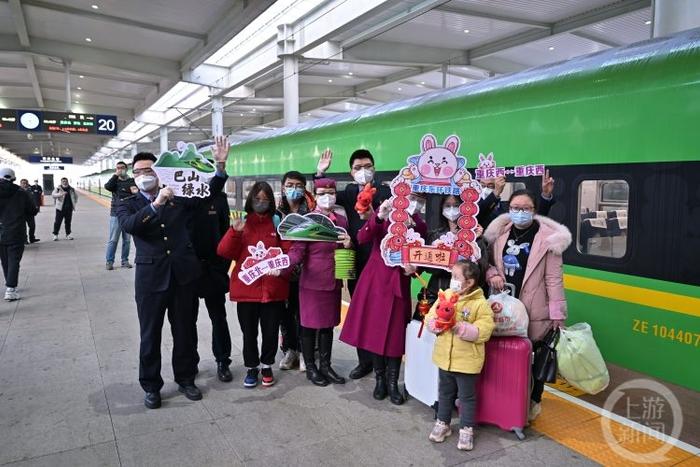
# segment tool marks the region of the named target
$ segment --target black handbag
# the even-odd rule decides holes
[[[557,357],[556,346],[559,339],[560,333],[558,328],[553,328],[545,335],[543,339],[535,343],[534,348],[533,379],[545,383],[553,383],[556,381],[557,369]]]

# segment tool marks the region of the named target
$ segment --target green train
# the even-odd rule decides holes
[[[329,172],[341,182],[350,182],[347,158],[356,148],[367,148],[375,155],[378,180],[390,181],[411,155],[417,154],[422,136],[431,132],[440,142],[453,133],[461,138],[460,155],[467,157],[469,167],[474,169],[479,155],[493,152],[499,166],[545,164],[556,179],[552,218],[568,226],[575,239],[564,255],[566,292],[569,305],[569,323],[588,322],[607,362],[699,391],[700,373],[696,370],[700,355],[700,118],[700,28],[665,38],[647,41],[517,73],[288,128],[276,130],[250,138],[232,147],[227,171],[232,177],[226,187],[233,205],[238,208],[255,180],[267,180],[280,193],[280,176],[289,169],[313,174],[320,153],[329,146],[336,156]],[[539,191],[539,178],[509,178],[509,190],[523,186]],[[435,203],[427,209],[428,224],[436,222]]]

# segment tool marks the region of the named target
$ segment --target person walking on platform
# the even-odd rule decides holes
[[[61,185],[55,188],[52,194],[55,201],[56,212],[53,233],[53,240],[58,242],[58,235],[62,223],[65,219],[65,227],[66,239],[73,240],[71,233],[71,228],[72,216],[78,201],[77,193],[74,188],[69,185],[68,178],[61,178]]]
[[[217,377],[221,382],[232,382],[232,375],[229,368],[231,361],[231,339],[226,310],[226,293],[229,287],[229,279],[228,272],[230,268],[231,262],[217,255],[216,251],[219,242],[228,229],[230,222],[229,218],[230,212],[226,193],[219,193],[197,211],[193,219],[193,244],[203,272],[195,285],[194,305],[195,313],[198,313],[200,297],[204,300],[212,325],[212,351],[217,363]]]
[[[32,194],[31,188],[29,184],[27,179],[22,179],[20,182],[20,188],[29,194],[31,200],[35,203],[36,209],[35,215],[27,217],[26,222],[28,230],[28,233],[25,240],[25,244],[35,243],[41,241],[35,237],[35,232],[36,228],[35,217],[39,210],[38,206]]]
[[[358,233],[365,224],[365,222],[384,200],[388,199],[391,195],[389,187],[375,182],[374,177],[375,172],[373,155],[367,149],[358,149],[352,153],[349,160],[350,174],[355,182],[346,186],[345,190],[338,192],[336,202],[345,209],[348,221],[348,232],[354,245],[356,245],[356,274],[359,279],[363,270],[368,263],[372,251],[371,242],[358,242]],[[372,356],[370,352],[357,347],[358,364],[349,374],[350,379],[360,379],[372,372]],[[361,216],[355,209],[355,205],[359,191],[369,182],[376,190],[373,197],[370,211]],[[326,171],[330,168],[332,161],[332,154],[331,150],[326,150],[320,157],[317,167],[317,172],[314,178],[323,178]],[[353,297],[359,280],[348,280],[348,287],[351,297]]]
[[[251,257],[262,258],[264,253],[257,247],[262,246],[266,249],[273,247],[280,248],[286,253],[290,243],[281,240],[276,230],[276,225],[279,221],[275,208],[273,191],[268,183],[260,181],[255,183],[248,194],[244,207],[246,217],[237,216],[216,249],[218,255],[235,262],[230,281],[230,299],[237,302],[238,319],[243,336],[243,359],[247,372],[243,383],[245,388],[255,388],[258,384],[259,373],[262,373],[262,386],[271,386],[275,384],[272,368],[277,350],[280,316],[284,309],[284,303],[288,296],[289,287],[287,278],[280,277],[280,270],[272,270],[246,285],[238,276],[245,261]],[[262,347],[258,348],[258,331],[260,327],[262,335]],[[258,368],[262,365],[262,371]]]
[[[194,251],[189,230],[194,212],[211,199],[185,198],[175,198],[171,188],[159,188],[159,181],[152,167],[157,158],[152,153],[138,153],[133,158],[133,172],[139,193],[121,200],[117,207],[117,215],[122,229],[133,236],[136,248],[135,297],[140,327],[139,378],[140,384],[145,392],[144,405],[151,410],[161,406],[160,390],[164,384],[161,375],[161,334],[166,311],[173,335],[173,348],[172,363],[175,382],[179,385],[179,389],[189,400],[200,400],[203,394],[194,383],[198,361],[196,327],[196,315],[193,309],[196,279],[201,275],[199,261]],[[214,150],[217,169],[209,184],[211,196],[220,193],[226,181],[225,165],[228,155],[229,146],[226,137],[217,137]]]
[[[122,240],[121,257],[121,268],[131,268],[132,266],[129,262],[129,254],[130,250],[131,236],[121,229],[116,213],[117,204],[120,200],[138,193],[138,189],[135,184],[134,179],[128,175],[128,168],[125,162],[121,161],[116,164],[116,170],[114,175],[105,183],[104,188],[112,194],[110,210],[109,235],[107,244],[106,257],[106,270],[113,270],[117,246],[120,236]]]
[[[411,301],[410,284],[411,276],[417,269],[410,264],[404,268],[387,266],[382,257],[380,245],[389,228],[388,218],[391,211],[391,203],[387,199],[380,206],[377,212],[373,213],[359,232],[357,238],[360,244],[367,243],[371,244],[371,255],[359,278],[356,291],[350,305],[340,337],[341,341],[372,353],[376,383],[373,395],[376,400],[383,400],[388,394],[392,403],[396,405],[403,404],[404,398],[399,390],[398,381],[402,356],[405,350],[405,337],[406,327],[411,317]],[[407,212],[411,216],[404,222],[423,237],[426,233],[427,226],[419,214],[425,202],[423,198],[411,192]]]
[[[525,305],[529,318],[528,336],[533,343],[540,341],[552,327],[561,327],[567,318],[567,304],[563,287],[562,254],[572,242],[572,236],[567,227],[543,216],[535,215],[537,211],[537,197],[529,190],[518,190],[511,195],[509,203],[509,213],[501,215],[492,222],[484,233],[484,237],[490,246],[493,265],[489,269],[486,276],[489,284],[495,291],[503,290],[506,282],[515,286],[514,296]],[[543,381],[535,381],[531,396],[529,419],[534,420],[541,411],[541,399],[544,388]]]
[[[299,315],[300,311],[299,298],[299,281],[300,267],[296,266],[289,277],[289,294],[286,309],[282,314],[280,321],[281,349],[284,355],[279,364],[280,370],[289,370],[298,365],[301,372],[306,370],[303,360],[298,358],[301,350],[300,341],[300,332]],[[278,207],[278,213],[281,219],[291,213],[304,215],[314,210],[316,205],[313,195],[306,190],[306,177],[298,171],[289,171],[282,176],[282,194],[280,203]]]
[[[35,180],[33,185],[30,186],[30,191],[32,195],[34,201],[37,207],[40,209],[43,203],[43,188],[39,185],[38,180]]]
[[[331,365],[331,356],[333,337],[333,328],[340,323],[342,281],[335,278],[335,252],[337,248],[351,248],[351,241],[349,235],[344,235],[338,243],[297,241],[293,243],[289,252],[290,262],[290,270],[296,265],[301,265],[301,273],[299,281],[300,314],[303,358],[305,362],[306,376],[316,386],[326,386],[330,383],[337,384],[345,384],[345,379],[336,374]],[[345,217],[332,211],[336,204],[336,182],[328,177],[314,181],[317,207],[315,211],[329,218],[336,226],[347,229],[347,221]],[[315,360],[315,347],[318,336],[319,344],[319,367]]]
[[[20,298],[17,288],[20,264],[25,247],[26,231],[25,223],[27,219],[36,215],[37,209],[29,194],[14,183],[16,179],[14,171],[9,168],[0,168],[0,258],[5,279],[6,289],[4,300],[13,301]]]

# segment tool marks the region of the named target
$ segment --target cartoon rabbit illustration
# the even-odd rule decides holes
[[[422,183],[433,185],[450,185],[454,177],[462,178],[465,172],[462,168],[462,158],[458,159],[457,154],[460,145],[459,138],[454,135],[447,137],[444,142],[443,146],[438,146],[435,137],[431,134],[427,134],[422,138],[421,145],[422,153],[409,159],[409,169],[413,177],[419,178]]]
[[[491,168],[495,168],[496,166],[496,162],[495,164],[493,152],[492,152],[485,156],[481,152],[479,155],[479,159],[478,168],[483,169]]]
[[[256,260],[260,260],[264,259],[267,253],[267,250],[265,246],[262,241],[259,241],[256,246],[248,246],[248,250],[252,257]]]
[[[506,253],[503,258],[504,269],[507,276],[513,276],[517,270],[522,269],[517,257],[522,249],[528,254],[530,245],[528,242],[516,245],[515,240],[510,239],[507,243]]]

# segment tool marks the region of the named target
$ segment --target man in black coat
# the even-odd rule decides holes
[[[372,203],[372,209],[377,209],[381,202],[391,197],[391,191],[388,186],[375,183],[374,178],[375,171],[374,164],[374,159],[369,150],[359,149],[352,153],[349,161],[350,173],[356,183],[351,183],[342,191],[337,192],[336,203],[345,209],[348,221],[348,231],[356,251],[356,277],[359,277],[369,258],[371,251],[371,244],[357,244],[357,234],[362,227],[372,211],[360,216],[355,209],[355,205],[359,192],[367,183],[371,183],[377,190],[373,196]],[[350,379],[359,379],[372,372],[372,354],[365,350],[357,348],[358,364],[349,374]],[[314,179],[324,177],[332,162],[332,154],[331,150],[326,150],[321,156]],[[351,297],[355,289],[357,280],[348,280],[348,286]]]
[[[35,181],[34,185],[31,185],[29,189],[35,203],[39,210],[42,204],[43,192],[43,188],[38,184],[38,180],[35,180]]]
[[[152,153],[138,153],[133,160],[133,172],[139,193],[120,201],[116,210],[122,229],[133,236],[136,248],[135,295],[140,326],[140,349],[139,382],[146,393],[144,403],[147,408],[154,409],[161,406],[160,390],[164,383],[160,375],[161,363],[161,333],[166,310],[173,334],[173,352],[172,359],[174,378],[181,392],[190,400],[201,400],[202,394],[194,383],[199,357],[197,352],[196,313],[193,307],[196,281],[201,275],[199,260],[196,255],[189,230],[194,212],[211,199],[192,198],[174,198],[171,188],[159,188],[159,181],[152,167],[156,159]],[[222,191],[227,177],[224,171],[229,149],[226,137],[217,137],[214,153],[217,166],[216,174],[209,182],[211,197]]]
[[[192,222],[192,237],[195,251],[199,259],[203,274],[196,282],[194,300],[194,311],[198,312],[199,298],[203,298],[212,324],[212,351],[217,363],[217,377],[221,382],[232,382],[232,375],[229,368],[231,361],[231,341],[226,312],[226,294],[229,290],[230,279],[228,273],[232,261],[222,258],[216,254],[218,244],[230,226],[230,211],[227,197],[225,193],[219,193],[200,207],[193,217]]]
[[[40,241],[40,239],[37,239],[35,235],[36,228],[35,215],[27,217],[26,222],[28,230],[28,234],[25,240],[25,244],[35,243]],[[27,179],[21,179],[20,182],[20,188],[29,194],[30,198],[35,203],[36,207],[36,213],[38,213],[39,208],[35,201],[31,191],[31,188],[29,184]]]
[[[116,213],[118,201],[138,193],[138,189],[135,184],[134,179],[128,175],[128,168],[125,162],[121,161],[116,164],[115,174],[105,183],[104,188],[108,191],[112,193],[110,212],[109,235],[106,252],[106,269],[112,271],[120,235],[122,240],[121,259],[121,268],[131,268],[129,261],[129,256],[131,240],[131,236],[121,229]]]
[[[18,300],[20,297],[17,291],[18,279],[20,264],[25,246],[26,232],[25,224],[27,219],[36,215],[38,211],[29,194],[14,183],[16,179],[13,169],[8,168],[0,168],[0,256],[6,285],[5,300],[10,301]]]

